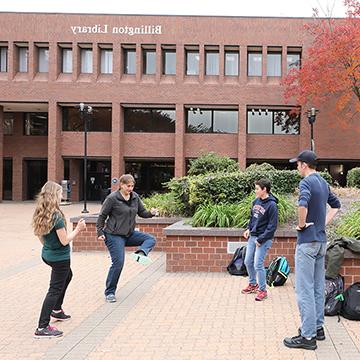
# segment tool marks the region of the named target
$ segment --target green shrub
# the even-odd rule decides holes
[[[181,214],[181,207],[174,197],[173,193],[162,193],[160,194],[155,194],[147,198],[142,199],[142,200],[146,209],[157,208],[160,216],[169,217],[179,215]]]
[[[189,176],[198,175],[204,175],[209,173],[224,172],[233,172],[238,170],[238,166],[237,162],[226,156],[220,156],[213,152],[212,152],[202,155],[196,159],[190,160],[190,165],[188,173]]]
[[[255,198],[255,194],[251,194],[238,204],[207,204],[199,206],[192,219],[192,226],[197,227],[232,227],[243,228],[247,227],[250,219],[252,204]],[[290,198],[285,196],[277,195],[278,200],[279,220],[279,225],[287,222],[295,217],[295,206],[294,201]]]
[[[360,240],[360,203],[356,203],[353,208],[352,210],[351,210],[343,216],[341,218],[338,222],[338,223],[335,229],[335,233],[339,236],[343,236],[355,238],[359,240]]]
[[[323,171],[318,173],[325,179],[323,180],[326,180],[330,186],[331,185],[333,184],[333,180],[330,174],[327,170]]]
[[[355,187],[360,188],[360,168],[358,167],[350,170],[347,175],[347,186],[350,187]]]
[[[259,164],[255,163],[250,165],[244,170],[247,171],[261,171],[263,172],[268,171],[272,171],[277,169],[272,165],[267,163],[263,163]]]
[[[172,178],[169,182],[165,183],[165,187],[169,189],[173,196],[175,201],[179,206],[179,211],[182,215],[187,216],[191,216],[194,211],[193,206],[189,202],[189,185],[190,177],[184,176],[186,177]]]

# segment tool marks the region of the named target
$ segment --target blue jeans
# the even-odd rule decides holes
[[[152,235],[137,231],[135,231],[128,237],[117,235],[110,234],[105,232],[105,243],[110,253],[112,264],[109,270],[106,282],[105,296],[111,294],[115,294],[118,282],[123,268],[125,257],[125,247],[139,246],[139,250],[143,251],[147,255],[152,250],[155,245],[156,241]]]
[[[302,323],[301,328],[301,336],[308,338],[316,336],[316,331],[324,325],[325,285],[325,257],[327,244],[323,242],[315,242],[298,244],[296,247],[295,258],[295,290]]]
[[[253,236],[249,236],[248,242],[246,250],[245,263],[249,277],[249,284],[253,285],[257,285],[256,275],[258,279],[259,290],[266,291],[266,273],[264,265],[264,262],[268,249],[270,249],[272,245],[272,240],[268,240],[259,247],[256,246],[257,237]]]

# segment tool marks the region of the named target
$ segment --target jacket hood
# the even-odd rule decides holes
[[[259,199],[262,203],[266,203],[272,201],[276,203],[276,205],[279,201],[278,198],[274,196],[274,195],[270,193],[269,195],[270,196],[265,199]]]

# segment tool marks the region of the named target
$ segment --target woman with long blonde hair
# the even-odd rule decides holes
[[[67,234],[66,229],[66,220],[64,215],[59,206],[62,198],[62,187],[58,184],[52,181],[48,181],[42,188],[37,197],[36,206],[33,216],[32,225],[35,235],[38,236],[43,245],[42,252],[42,259],[52,269],[49,289],[43,303],[37,328],[34,335],[37,338],[49,338],[62,336],[63,332],[49,325],[51,317],[53,320],[64,321],[68,320],[72,317],[64,313],[62,306],[66,290],[72,278],[72,272],[70,266],[70,248],[69,243],[82,231],[86,229],[86,225],[84,219],[80,220],[75,228],[71,233]]]

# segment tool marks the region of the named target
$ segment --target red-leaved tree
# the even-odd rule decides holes
[[[314,21],[305,27],[313,38],[311,45],[303,56],[300,68],[291,70],[283,82],[285,89],[284,95],[287,100],[295,98],[300,106],[305,107],[310,105],[317,106],[326,105],[327,109],[331,109],[340,125],[347,127],[354,123],[360,132],[360,0],[344,0],[347,11],[347,17],[343,19],[325,18],[320,18],[316,12]]]

